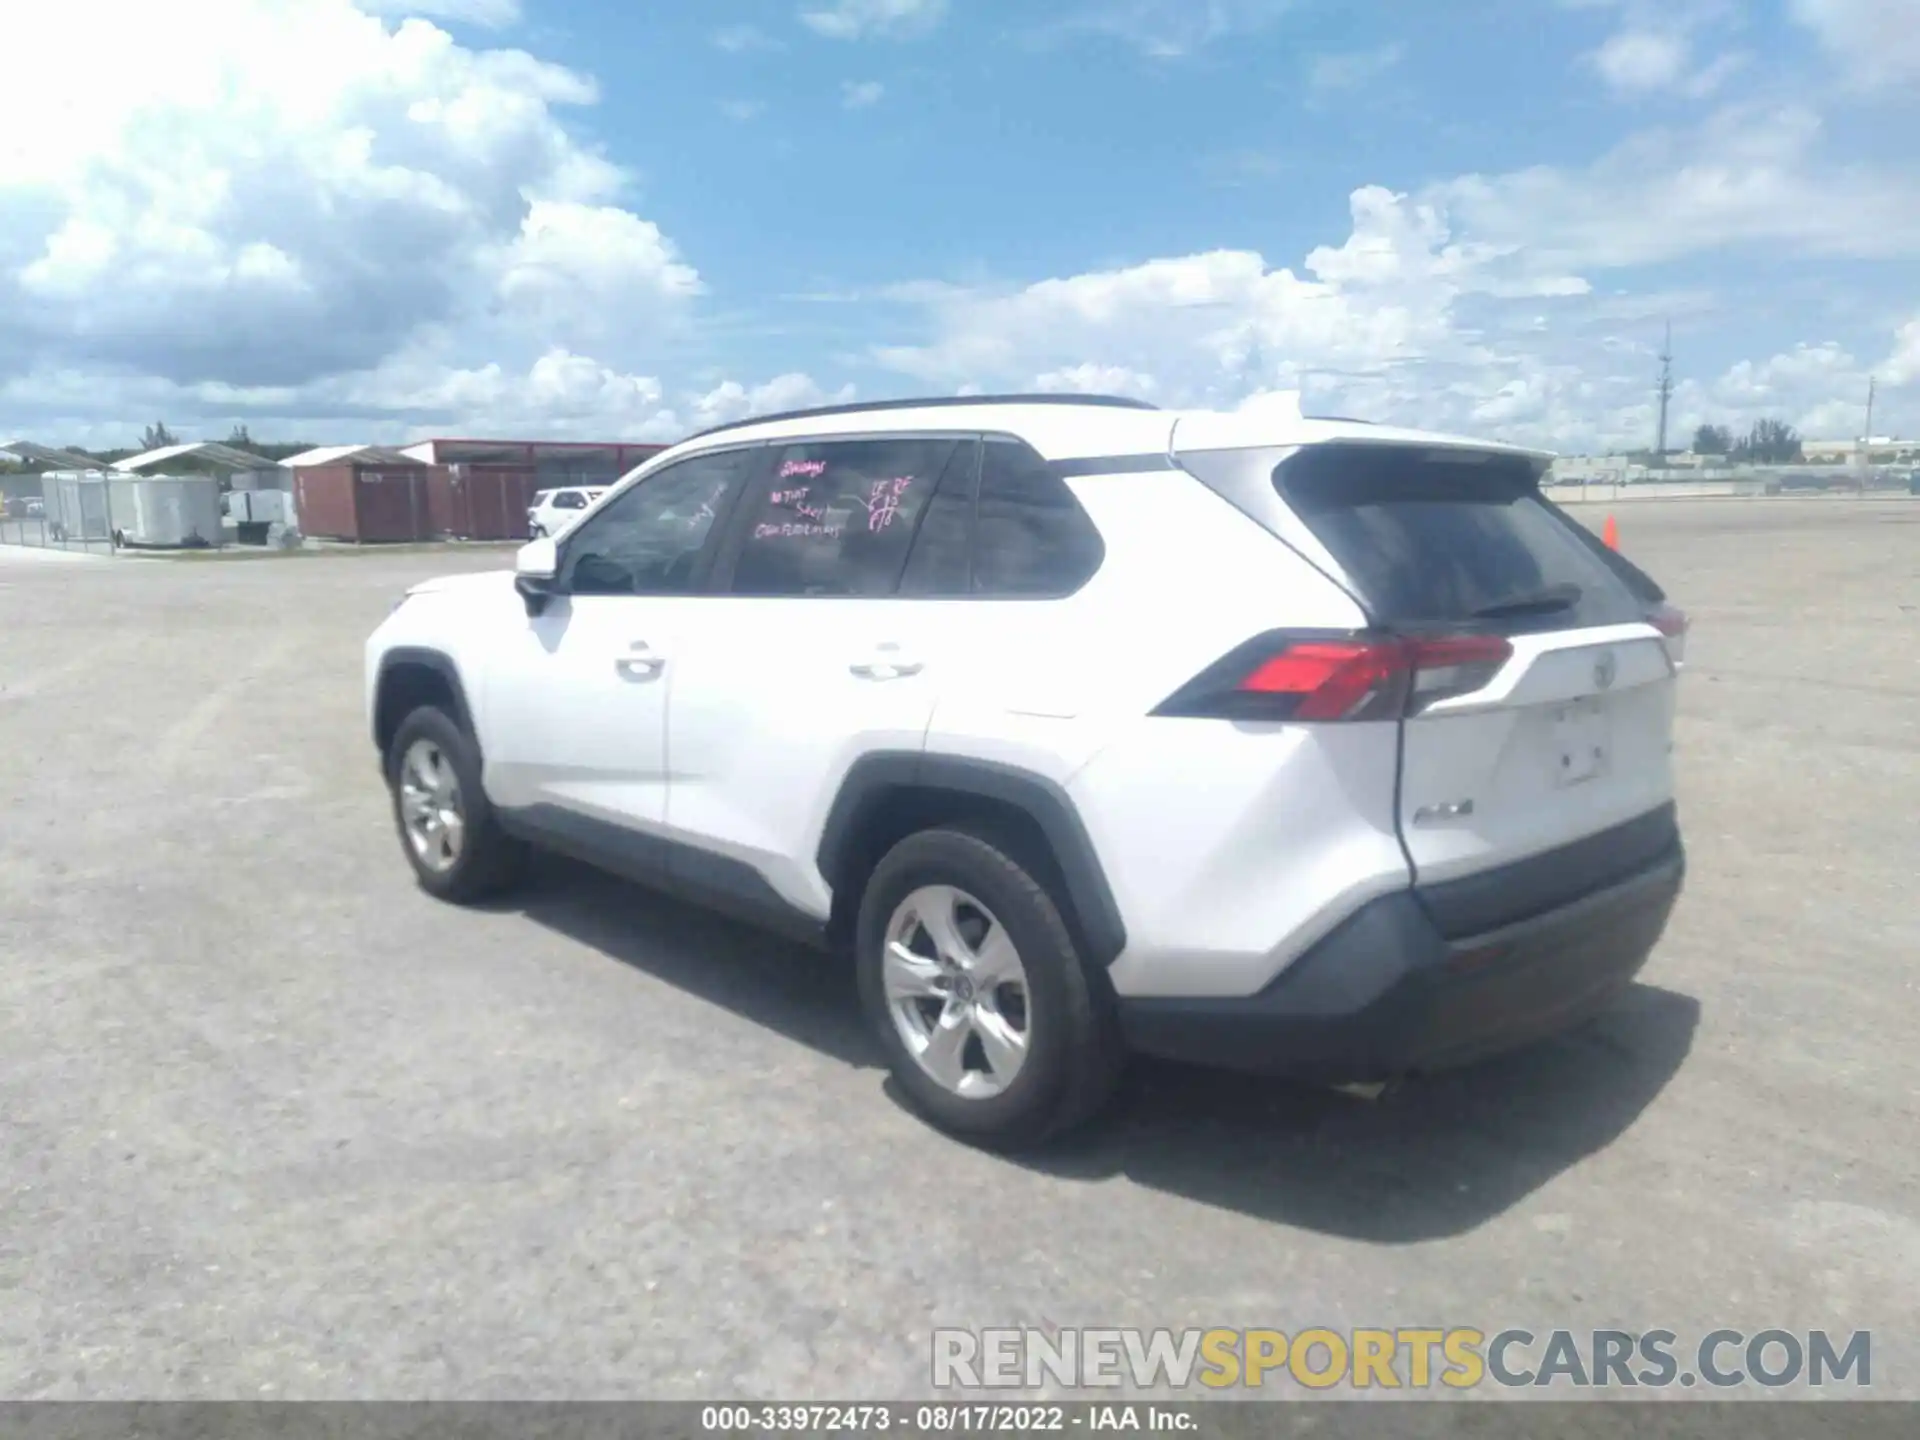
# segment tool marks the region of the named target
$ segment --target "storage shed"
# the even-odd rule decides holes
[[[428,491],[428,465],[390,448],[349,446],[310,452],[284,462],[292,472],[294,500],[301,532],[310,536],[362,543],[414,542],[434,538]]]

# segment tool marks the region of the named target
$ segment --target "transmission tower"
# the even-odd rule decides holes
[[[1666,328],[1665,339],[1660,357],[1661,369],[1657,392],[1659,402],[1658,427],[1655,451],[1656,463],[1664,464],[1667,448],[1670,404],[1674,389],[1672,370],[1671,325],[1668,321]]]

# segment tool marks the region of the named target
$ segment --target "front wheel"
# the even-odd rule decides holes
[[[1106,1105],[1120,1074],[1122,1051],[1105,980],[1084,965],[1052,894],[992,838],[962,830],[932,830],[908,837],[883,858],[866,886],[857,927],[857,962],[863,1002],[880,1035],[895,1080],[919,1114],[944,1131],[994,1148],[1013,1149],[1042,1143],[1089,1119]]]
[[[401,723],[388,750],[386,769],[395,820],[405,853],[422,888],[435,897],[455,903],[470,903],[501,892],[519,877],[525,848],[502,830],[482,787],[478,746],[459,723],[443,711],[431,706],[414,710]]]

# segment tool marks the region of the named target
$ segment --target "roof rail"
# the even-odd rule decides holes
[[[1156,411],[1156,406],[1144,401],[1121,396],[1050,393],[1035,393],[900,399],[850,403],[755,416],[709,428],[686,438],[693,440],[736,429],[759,424],[836,415],[909,409],[1004,405],[1074,405]]]

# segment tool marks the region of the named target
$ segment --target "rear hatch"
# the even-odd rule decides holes
[[[1422,668],[1403,723],[1398,828],[1422,887],[1533,859],[1620,828],[1644,844],[1645,820],[1673,802],[1671,747],[1677,663],[1684,626],[1654,584],[1540,495],[1534,462],[1524,455],[1457,448],[1338,443],[1303,448],[1274,469],[1273,484],[1292,513],[1318,540],[1376,626],[1433,649],[1440,663]],[[1565,857],[1606,865],[1590,845]]]
[[[1182,426],[1173,439],[1177,462],[1348,591],[1368,618],[1365,633],[1341,637],[1261,637],[1251,648],[1281,655],[1240,681],[1241,691],[1313,691],[1294,707],[1295,719],[1401,718],[1398,830],[1417,883],[1449,935],[1476,933],[1553,907],[1652,865],[1675,844],[1670,736],[1686,625],[1653,581],[1544,497],[1537,484],[1544,457],[1393,432],[1390,439],[1332,437],[1303,447],[1248,445],[1235,426]]]

